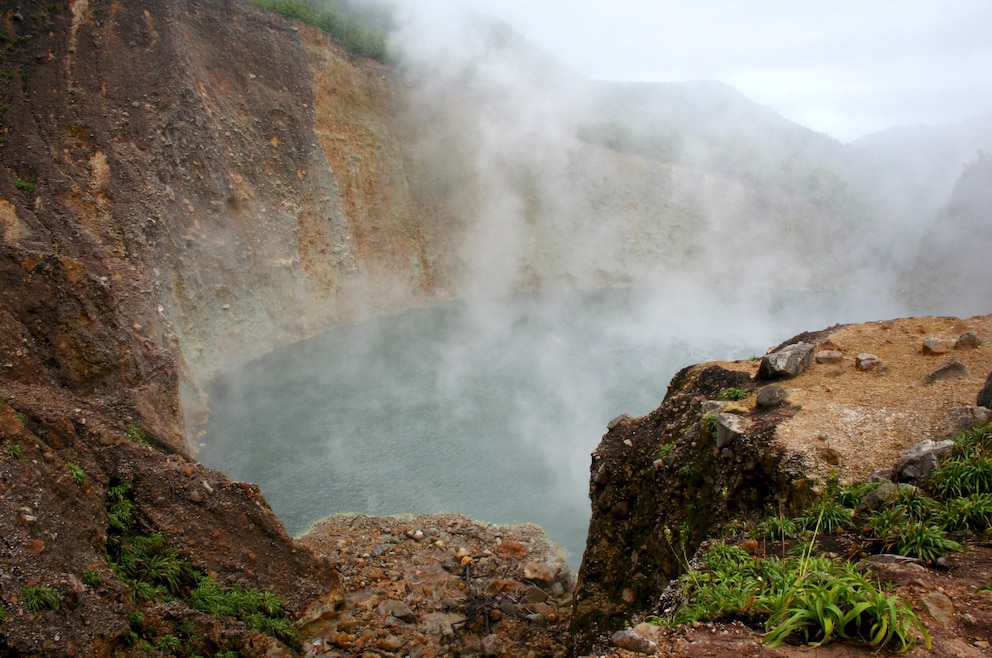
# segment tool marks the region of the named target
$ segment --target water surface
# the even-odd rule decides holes
[[[535,295],[500,301],[452,304],[385,317],[332,331],[282,349],[228,373],[209,388],[211,416],[198,457],[234,479],[257,483],[291,534],[301,533],[311,522],[337,512],[374,514],[458,512],[490,523],[540,523],[577,566],[590,513],[587,495],[589,458],[610,420],[622,412],[641,416],[657,407],[673,374],[682,366],[709,360],[747,359],[801,331],[819,329],[833,324],[906,315],[892,303],[864,296],[774,292],[742,299],[734,291],[706,292],[669,289],[649,294],[627,291],[565,296]]]

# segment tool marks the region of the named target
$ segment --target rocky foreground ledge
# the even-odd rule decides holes
[[[610,650],[613,633],[661,611],[661,599],[671,580],[682,571],[679,545],[690,557],[705,540],[717,536],[731,523],[742,525],[776,513],[788,517],[810,501],[832,472],[844,483],[866,482],[870,477],[898,477],[899,458],[921,441],[946,439],[970,426],[987,422],[992,351],[985,341],[992,336],[992,315],[967,319],[923,317],[845,326],[803,334],[781,344],[762,360],[712,363],[688,367],[675,376],[660,408],[641,418],[618,417],[592,456],[590,494],[593,512],[575,596],[572,636],[574,655]],[[935,636],[933,655],[986,655],[992,627],[992,596],[976,593],[991,577],[988,551],[980,545],[938,573],[922,568],[903,591]],[[738,627],[719,625],[667,634],[640,626],[652,643],[648,652],[663,655],[781,655],[791,649],[764,649],[756,632]],[[943,612],[934,612],[932,593],[947,599],[944,588],[958,599]],[[716,401],[722,391],[740,389],[742,401]]]
[[[769,359],[692,365],[674,376],[662,405],[646,417],[618,417],[592,456],[590,494],[594,513],[577,583],[558,552],[535,526],[495,527],[455,515],[395,517],[338,516],[327,519],[302,538],[290,539],[255,486],[230,481],[170,447],[109,406],[83,406],[32,386],[7,386],[0,407],[0,655],[87,656],[136,655],[349,656],[664,656],[809,655],[802,647],[767,648],[758,630],[741,624],[706,624],[666,630],[641,623],[659,611],[662,594],[681,568],[665,530],[677,533],[688,554],[733,523],[746,524],[774,509],[787,513],[810,499],[832,472],[846,483],[899,475],[890,471],[910,448],[923,440],[938,440],[988,418],[992,316],[967,319],[915,318],[833,328],[788,340]],[[992,596],[977,589],[992,582],[992,550],[980,542],[937,567],[913,563],[876,568],[920,614],[934,640],[933,650],[914,649],[915,655],[986,656],[992,636]],[[263,618],[204,601],[204,583],[231,597],[283,602]],[[122,546],[156,546],[135,571],[124,572]],[[841,646],[823,655],[869,655],[864,648]],[[715,401],[728,388],[740,389],[743,400]],[[184,564],[174,584],[163,562]]]

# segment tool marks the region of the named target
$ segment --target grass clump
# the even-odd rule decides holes
[[[973,428],[961,434],[955,439],[956,443],[949,456],[934,470],[928,482],[928,489],[941,498],[964,497],[979,494],[992,494],[992,423]]]
[[[236,584],[230,587],[223,586],[195,568],[166,543],[162,533],[139,533],[129,484],[121,483],[109,488],[107,494],[108,539],[107,544],[108,564],[120,580],[131,587],[137,601],[153,603],[174,600],[183,601],[191,607],[211,615],[232,616],[249,626],[296,648],[300,646],[300,635],[290,622],[282,600],[272,592],[255,590]],[[129,645],[136,646],[148,641],[143,637],[144,619],[135,617],[130,623],[131,629],[127,641]],[[174,650],[165,651],[156,644],[151,649],[168,653]]]
[[[657,459],[664,459],[671,455],[674,450],[676,446],[676,442],[672,441],[661,446],[657,453]]]
[[[102,579],[99,573],[94,570],[86,570],[82,573],[82,577],[81,579],[84,584],[90,587],[98,587],[102,583]]]
[[[34,612],[49,610],[55,610],[59,608],[60,601],[57,592],[50,588],[45,586],[29,586],[21,589],[21,594],[29,611]]]
[[[764,620],[766,644],[773,647],[787,640],[800,640],[817,647],[839,639],[858,641],[873,647],[905,651],[914,645],[918,633],[930,647],[930,640],[925,628],[906,600],[885,590],[846,561],[810,556],[808,548],[805,555],[779,558],[755,558],[740,549],[720,542],[711,546],[703,559],[703,568],[681,576],[679,584],[686,603],[666,617],[651,618],[652,623],[672,625],[708,620],[717,621],[741,620],[752,622]]]
[[[19,445],[13,444],[7,445],[5,449],[7,456],[18,460],[23,458],[24,454],[23,449]]]
[[[131,440],[140,445],[150,445],[147,434],[145,432],[141,427],[136,424],[132,423],[126,426],[125,430]]]
[[[75,463],[67,462],[66,464],[66,468],[75,484],[82,485],[87,478],[87,475],[83,469]]]
[[[9,612],[4,607],[0,606],[0,624],[2,624],[7,618],[9,614]]]
[[[18,177],[13,177],[13,183],[16,189],[30,194],[35,192],[36,188],[35,184],[25,180]]]
[[[738,401],[746,399],[749,395],[749,393],[746,389],[739,387],[725,388],[718,394],[717,399],[723,401]]]

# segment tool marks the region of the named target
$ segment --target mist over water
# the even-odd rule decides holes
[[[798,332],[841,322],[906,314],[892,302],[846,294],[772,292],[737,300],[733,291],[671,289],[660,293],[627,290],[519,296],[498,301],[453,303],[344,327],[278,350],[227,375],[210,388],[211,416],[198,457],[233,478],[257,483],[290,533],[299,534],[321,517],[345,511],[373,514],[456,512],[494,523],[534,522],[543,526],[576,566],[583,550],[589,514],[587,493],[590,456],[611,419],[623,412],[640,416],[658,407],[672,374],[685,365],[716,359],[747,359]]]
[[[953,203],[951,184],[972,154],[962,147],[941,162],[931,162],[929,147],[908,150],[927,165],[914,178],[888,138],[862,152],[794,124],[719,83],[639,84],[592,83],[563,68],[498,22],[447,13],[433,3],[407,3],[398,12],[390,46],[404,88],[400,122],[426,198],[437,200],[430,212],[458,263],[447,273],[441,266],[438,298],[465,300],[339,328],[229,371],[208,389],[211,415],[198,457],[230,477],[256,483],[293,535],[324,516],[342,512],[374,514],[459,512],[490,523],[538,522],[578,566],[590,513],[587,495],[590,455],[614,416],[646,414],[658,406],[674,373],[690,363],[755,357],[797,333],[847,323],[940,312],[987,313],[985,278],[981,220],[992,203],[973,192]],[[949,291],[930,295],[927,305],[908,308],[894,299],[923,299],[951,262],[964,264]],[[934,212],[941,207],[940,229],[961,225],[968,230],[948,233],[954,249],[934,250]],[[985,169],[972,167],[975,190],[987,189]],[[964,144],[992,144],[969,127]]]

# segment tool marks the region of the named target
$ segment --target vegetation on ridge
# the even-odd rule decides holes
[[[687,572],[677,581],[674,604],[649,621],[658,624],[673,625],[706,620],[737,620],[765,625],[765,642],[772,647],[786,640],[798,640],[817,647],[838,639],[857,640],[873,647],[886,647],[900,652],[909,649],[920,635],[930,647],[929,635],[909,603],[850,560],[815,555],[818,540],[833,534],[849,533],[860,550],[894,553],[932,563],[948,553],[966,550],[951,534],[962,540],[974,533],[989,535],[992,524],[992,423],[961,434],[951,454],[935,470],[924,489],[905,486],[883,500],[875,510],[867,510],[862,502],[881,482],[841,487],[835,474],[828,481],[824,491],[810,510],[793,519],[773,516],[751,527],[751,552],[721,540],[706,549],[700,568],[692,569],[683,547],[680,554]],[[750,554],[764,554],[755,540],[781,541],[779,554],[765,557]],[[665,530],[671,544],[672,532]]]
[[[352,54],[383,61],[387,53],[386,33],[389,22],[384,13],[370,10],[359,11],[346,0],[251,0],[254,4],[285,17],[317,27]]]
[[[141,609],[145,604],[169,601],[183,601],[190,607],[210,615],[236,618],[248,626],[298,649],[301,637],[291,622],[280,598],[272,592],[254,590],[241,585],[223,586],[196,569],[167,544],[160,533],[141,533],[138,529],[128,483],[120,483],[109,488],[107,494],[108,539],[107,544],[108,564],[120,580],[132,588],[136,606],[130,613],[130,630],[125,639],[129,645],[142,647],[170,655],[189,655],[199,653],[199,639],[192,629],[177,626],[175,635],[166,635],[151,643],[152,636],[147,631],[146,618]]]

